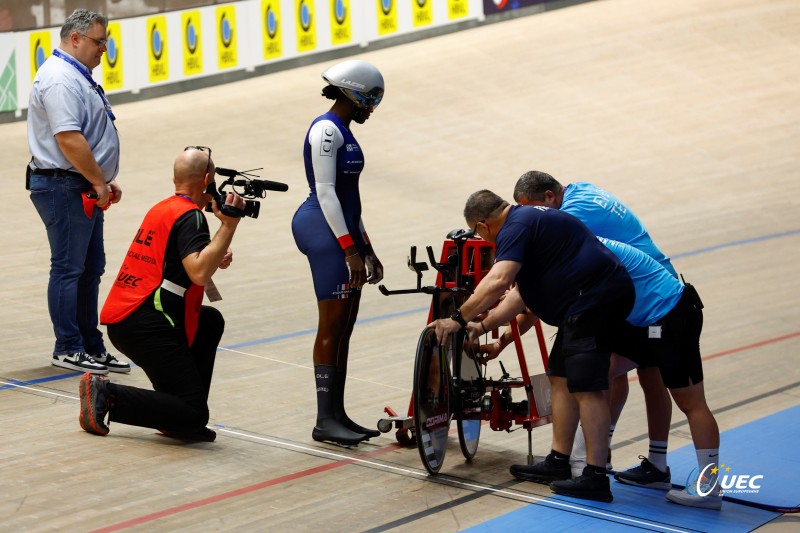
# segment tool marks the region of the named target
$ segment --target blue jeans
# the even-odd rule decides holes
[[[98,328],[98,295],[100,280],[105,268],[105,258],[103,236],[104,213],[99,209],[94,209],[91,219],[87,217],[83,209],[82,194],[92,189],[89,181],[80,177],[63,174],[45,176],[33,173],[30,178],[30,197],[46,229],[51,252],[51,267],[47,294],[49,311],[56,339],[53,355],[61,355],[84,351],[91,354],[105,353],[102,333]]]

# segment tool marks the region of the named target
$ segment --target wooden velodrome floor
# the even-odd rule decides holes
[[[794,0],[611,0],[594,2],[364,54],[383,71],[387,86],[385,101],[365,126],[354,129],[368,160],[361,184],[365,223],[386,268],[387,287],[410,288],[415,276],[404,267],[409,245],[440,247],[445,233],[464,224],[460,214],[467,195],[487,187],[510,199],[515,178],[528,169],[546,170],[565,183],[586,179],[615,192],[643,218],[656,240],[700,291],[707,307],[703,337],[707,394],[723,431],[798,404],[800,353],[800,144],[800,4]],[[261,177],[290,183],[289,193],[273,193],[263,202],[260,219],[242,221],[234,241],[235,265],[216,276],[227,324],[210,398],[211,420],[220,435],[214,444],[181,445],[141,428],[114,425],[105,439],[90,435],[78,428],[77,375],[49,366],[53,339],[45,299],[49,254],[44,229],[22,187],[22,169],[28,157],[24,122],[0,125],[3,206],[0,361],[0,530],[132,530],[361,531],[373,528],[452,531],[468,527],[529,504],[526,496],[550,494],[546,487],[512,481],[507,467],[526,458],[526,434],[484,431],[476,461],[465,464],[454,440],[438,480],[426,479],[416,449],[399,448],[390,433],[352,450],[316,443],[309,438],[316,408],[310,355],[317,313],[307,265],[291,239],[290,218],[307,193],[300,147],[309,122],[329,106],[319,93],[325,63],[193,92],[116,106],[123,147],[121,181],[125,199],[106,213],[107,274],[101,292],[103,296],[147,207],[171,193],[171,164],[185,144],[211,145],[217,165],[242,169],[264,167]],[[347,401],[351,415],[363,423],[375,424],[386,404],[404,412],[408,404],[415,344],[430,302],[423,296],[384,297],[372,286],[365,292],[352,346]],[[641,391],[633,384],[629,402],[615,433],[614,465],[631,466],[647,444]],[[690,442],[684,416],[675,410],[671,450]],[[534,430],[534,453],[549,451],[550,428]],[[111,378],[121,383],[149,386],[141,369]],[[526,343],[530,361],[536,360],[531,337]]]

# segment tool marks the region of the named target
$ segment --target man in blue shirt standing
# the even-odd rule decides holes
[[[570,184],[565,187],[549,174],[539,171],[528,171],[519,178],[514,188],[514,198],[520,205],[539,205],[555,208],[576,216],[597,236],[628,244],[653,258],[673,277],[677,279],[677,274],[669,259],[655,244],[644,225],[632,210],[611,193],[590,183],[578,182]],[[645,396],[650,443],[648,456],[644,458],[640,466],[621,475],[617,480],[639,486],[655,488],[668,488],[671,484],[670,472],[667,463],[667,450],[672,408],[670,396],[663,384],[658,368],[654,366],[643,365],[638,368],[639,381]],[[609,442],[626,401],[629,390],[627,374],[622,374],[612,379],[610,387],[611,419]],[[572,452],[573,472],[582,470],[581,462],[585,462],[585,444],[580,427],[576,433]]]
[[[52,360],[54,366],[103,375],[109,371],[130,372],[130,366],[107,352],[98,325],[98,291],[105,264],[103,236],[103,207],[121,200],[122,192],[115,179],[119,169],[120,145],[110,105],[102,89],[92,78],[92,70],[99,65],[107,43],[107,19],[103,15],[78,8],[67,18],[60,31],[61,44],[39,69],[33,81],[28,110],[28,140],[32,158],[27,170],[26,182],[33,203],[46,228],[51,252],[51,267],[48,288],[48,307],[56,339]],[[87,194],[96,198],[96,205],[85,210],[84,201]]]
[[[610,419],[608,406],[603,393],[607,390],[612,339],[607,335],[622,325],[632,308],[634,300],[633,283],[619,260],[576,218],[559,210],[542,207],[511,206],[489,190],[482,190],[470,195],[463,212],[469,226],[487,241],[496,245],[495,263],[471,296],[450,318],[433,322],[438,340],[467,326],[467,322],[488,309],[516,282],[515,287],[490,314],[498,325],[507,322],[526,306],[546,323],[559,327],[557,342],[563,347],[562,375],[551,375],[553,418],[572,419],[576,416],[569,396],[574,396],[587,441],[587,465],[579,477],[554,482],[550,487],[559,494],[608,502],[613,499],[605,467]],[[552,450],[549,457],[557,454],[567,461],[569,450]],[[565,405],[570,412],[558,412]]]
[[[720,439],[718,425],[705,399],[702,364],[699,343],[703,320],[703,305],[694,287],[689,284],[684,285],[650,256],[629,245],[608,239],[598,239],[618,257],[628,272],[634,284],[636,296],[633,308],[626,321],[634,327],[632,335],[638,338],[639,349],[622,354],[638,365],[655,365],[676,404],[687,417],[698,462],[698,470],[705,479],[692,479],[684,490],[669,489],[666,499],[682,505],[719,510],[722,502],[718,476]],[[625,471],[614,476],[621,481]]]

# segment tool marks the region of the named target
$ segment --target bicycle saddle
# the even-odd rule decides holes
[[[447,238],[457,242],[466,240],[474,237],[474,232],[469,229],[465,229],[456,229],[451,231],[447,234]]]

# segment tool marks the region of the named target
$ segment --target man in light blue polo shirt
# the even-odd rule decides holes
[[[672,276],[677,279],[677,274],[668,257],[656,246],[641,220],[623,203],[611,193],[590,183],[580,182],[570,184],[565,187],[549,174],[539,171],[528,171],[519,178],[514,188],[514,200],[523,205],[535,205],[551,207],[571,214],[579,219],[596,235],[628,244],[653,258]],[[638,370],[640,384],[645,394],[650,442],[648,455],[637,470],[628,472],[619,480],[640,486],[661,488],[672,483],[666,457],[672,409],[670,396],[663,384],[657,368],[643,364]],[[612,422],[609,434],[609,445],[616,424],[628,396],[627,374],[621,374],[611,381],[610,396]],[[574,473],[582,471],[585,460],[586,450],[583,432],[579,429],[575,436],[571,459]],[[523,330],[527,327],[524,322],[531,318],[523,317],[520,326]]]
[[[33,81],[28,110],[28,141],[32,158],[28,168],[26,183],[33,203],[45,226],[51,251],[51,266],[47,297],[56,340],[52,360],[54,366],[98,374],[130,371],[130,364],[119,361],[106,350],[98,324],[98,291],[105,264],[103,236],[104,207],[121,199],[122,191],[115,179],[119,169],[120,144],[111,107],[102,89],[92,78],[92,70],[99,65],[107,43],[107,19],[103,15],[78,8],[62,24],[60,45],[39,69]],[[96,197],[96,206],[84,207],[84,196]]]
[[[719,510],[723,502],[717,478],[720,440],[718,425],[706,401],[704,393],[703,374],[699,342],[703,321],[703,305],[693,285],[682,283],[650,256],[629,245],[600,237],[600,241],[618,257],[632,279],[635,290],[634,306],[626,321],[637,328],[620,334],[634,335],[640,348],[622,355],[632,360],[632,365],[653,364],[659,370],[664,384],[680,409],[687,417],[696,454],[699,472],[708,472],[706,483],[709,488],[704,495],[689,484],[684,490],[672,489],[667,493],[667,499],[678,504],[709,509]],[[621,472],[614,477],[618,480],[631,484],[631,477]],[[633,479],[641,476],[641,467],[636,467],[637,472]],[[671,483],[665,483],[663,488],[671,489]]]

